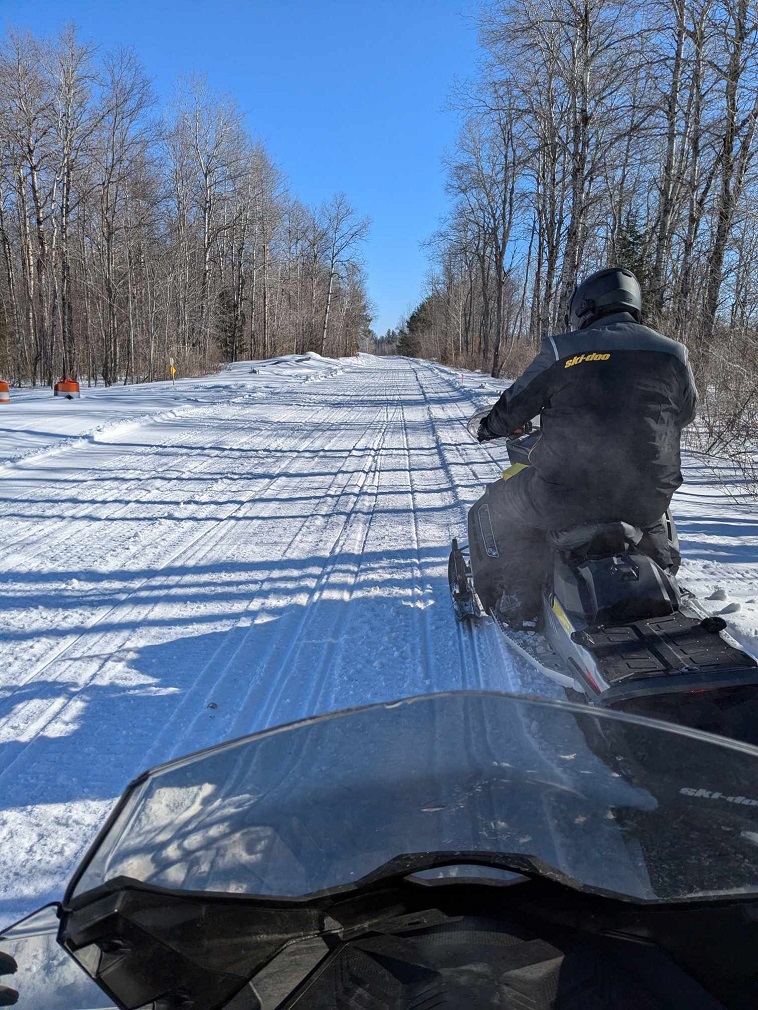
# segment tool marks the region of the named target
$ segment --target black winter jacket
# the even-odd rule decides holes
[[[697,393],[684,346],[635,321],[631,314],[623,312],[604,317],[584,330],[545,338],[539,353],[520,378],[500,397],[487,419],[487,427],[495,435],[505,436],[541,412],[542,437],[530,456],[533,467],[532,494],[544,500],[581,502],[583,518],[626,518],[634,523],[636,515],[661,514],[682,481],[680,465],[680,432],[695,416]]]

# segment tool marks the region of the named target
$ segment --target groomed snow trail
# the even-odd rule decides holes
[[[59,891],[124,785],[145,767],[223,740],[321,712],[427,692],[468,687],[550,694],[556,689],[506,650],[493,626],[473,629],[455,624],[449,603],[446,569],[450,538],[464,532],[466,509],[499,470],[490,452],[469,442],[462,423],[474,408],[474,397],[437,366],[408,360],[360,358],[316,384],[291,381],[263,399],[230,382],[228,398],[107,430],[48,454],[21,460],[0,478],[0,636],[3,652],[0,704],[0,921],[7,924]]]

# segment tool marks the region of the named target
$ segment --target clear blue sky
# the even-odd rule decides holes
[[[120,43],[134,48],[153,80],[160,100],[169,98],[177,75],[195,71],[207,74],[211,86],[234,95],[247,114],[251,131],[266,143],[272,157],[287,176],[292,193],[307,203],[319,203],[338,190],[344,190],[359,211],[372,217],[371,235],[365,251],[370,296],[375,306],[374,328],[381,334],[415,306],[422,292],[429,261],[419,244],[433,232],[447,208],[441,157],[453,144],[460,123],[446,105],[455,80],[472,76],[476,60],[476,35],[471,19],[477,0],[135,0],[0,0],[5,29],[11,25],[53,35],[66,21],[75,21],[83,37],[107,48]]]

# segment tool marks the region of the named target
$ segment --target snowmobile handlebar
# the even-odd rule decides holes
[[[522,428],[516,430],[506,437],[507,443],[517,443],[527,439],[533,440],[541,435],[541,429],[538,425],[533,425],[530,421]]]
[[[527,421],[522,427],[516,428],[508,434],[497,438],[490,438],[489,441],[505,442],[508,446],[520,439],[540,434],[540,428],[532,423],[532,421]],[[479,426],[484,419],[489,413],[489,409],[479,410],[467,421],[466,428],[474,441],[479,441],[477,434],[479,430]]]
[[[529,420],[519,429],[504,437],[490,440],[499,444],[505,443],[511,462],[528,462],[528,454],[540,436],[541,429]],[[467,423],[467,429],[473,440],[478,441],[477,435],[480,423],[490,413],[489,409],[483,409],[476,412]]]

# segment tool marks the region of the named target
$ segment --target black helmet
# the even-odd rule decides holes
[[[640,322],[643,302],[640,285],[636,277],[630,270],[623,268],[609,268],[594,273],[589,276],[576,287],[571,299],[566,317],[567,328],[571,331],[585,328],[602,316],[621,311],[630,312]]]

